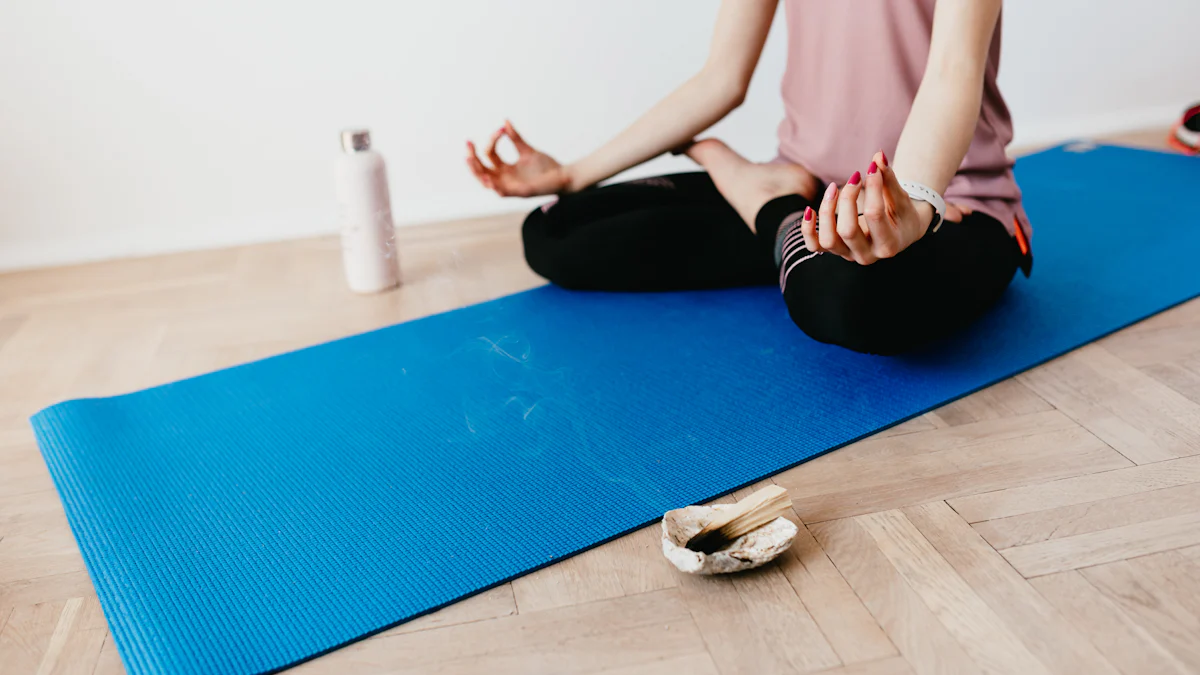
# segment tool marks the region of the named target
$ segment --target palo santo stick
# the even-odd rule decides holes
[[[771,485],[756,492],[728,508],[715,513],[714,519],[686,542],[686,548],[703,553],[712,553],[723,548],[739,537],[774,520],[791,508],[792,504],[786,490],[776,485]]]

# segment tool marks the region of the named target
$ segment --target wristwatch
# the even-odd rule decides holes
[[[913,200],[929,203],[933,208],[935,212],[928,231],[937,232],[944,219],[946,206],[943,197],[937,192],[924,184],[908,181],[900,181],[901,186]]]

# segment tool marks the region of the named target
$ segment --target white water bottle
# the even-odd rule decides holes
[[[370,148],[370,131],[357,129],[342,131],[341,138],[343,152],[335,162],[336,194],[340,209],[340,224],[345,274],[350,289],[359,293],[376,293],[399,285],[399,273],[385,164],[381,155]]]

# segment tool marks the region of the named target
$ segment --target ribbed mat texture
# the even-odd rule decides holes
[[[547,287],[124,396],[63,402],[39,413],[31,420],[126,667],[132,673],[257,673],[286,667],[601,543],[660,517],[668,509],[712,498],[943,404],[1200,294],[1200,159],[1127,149],[1073,147],[1022,158],[1017,169],[1035,229],[1033,277],[1018,276],[999,307],[963,335],[910,356],[891,358],[866,356],[812,342],[790,323],[776,288],[666,294],[575,293]]]

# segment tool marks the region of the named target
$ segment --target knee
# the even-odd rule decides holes
[[[556,285],[571,289],[583,288],[576,272],[578,268],[567,260],[565,243],[562,238],[553,236],[550,220],[544,208],[539,207],[530,213],[524,221],[522,228],[522,238],[526,262],[534,272]]]
[[[838,346],[862,353],[882,355],[892,355],[909,350],[921,342],[919,332],[908,318],[891,303],[885,301],[859,284],[852,283],[843,287],[826,289],[814,293],[811,287],[805,292],[785,292],[784,297],[792,321],[810,337],[820,342]]]

